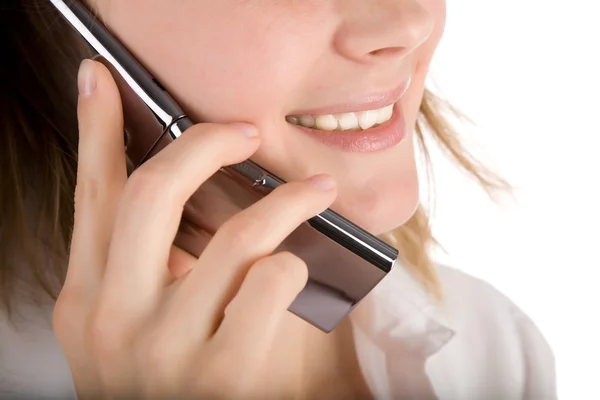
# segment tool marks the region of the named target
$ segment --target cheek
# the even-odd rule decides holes
[[[173,95],[197,122],[206,121],[221,122],[235,120],[244,120],[255,122],[282,105],[282,100],[286,98],[285,87],[294,87],[293,79],[302,76],[299,66],[294,60],[301,51],[285,29],[277,26],[265,29],[268,24],[259,18],[243,13],[236,14],[230,10],[220,10],[217,5],[208,10],[188,10],[190,17],[178,21],[176,30],[168,26],[174,22],[159,18],[156,9],[144,17],[144,27],[129,22],[122,16],[131,14],[127,12],[111,13],[110,25],[120,37],[126,38],[126,44],[142,62]],[[227,15],[227,21],[214,17],[223,14]],[[286,59],[286,66],[279,65]],[[201,2],[204,8],[208,7],[205,2]]]
[[[281,103],[281,91],[275,90],[283,79],[273,64],[277,51],[272,47],[268,48],[260,43],[261,36],[256,35],[251,38],[232,38],[223,42],[199,42],[183,44],[183,47],[196,52],[195,56],[175,54],[173,58],[180,58],[178,67],[165,65],[158,74],[164,74],[166,82],[173,82],[174,86],[171,90],[196,121],[204,121],[221,122],[235,120],[244,120],[255,122],[263,118],[277,105]]]
[[[421,0],[422,5],[431,15],[434,21],[434,27],[432,33],[426,41],[418,50],[419,59],[427,68],[442,37],[445,28],[446,20],[446,0]]]
[[[415,61],[415,68],[411,88],[403,100],[403,104],[405,108],[407,116],[407,122],[412,130],[416,123],[423,95],[425,88],[425,84],[431,61],[443,34],[445,28],[446,16],[446,4],[445,0],[422,0],[421,5],[428,10],[435,22],[433,31],[427,40],[416,50],[414,55]]]
[[[293,94],[310,67],[312,61],[307,57],[301,57],[311,46],[311,42],[293,32],[293,27],[273,26],[266,30],[267,22],[245,15],[238,20],[231,16],[228,23],[232,26],[243,26],[243,29],[227,29],[221,24],[214,26],[204,26],[201,30],[191,31],[180,43],[179,48],[186,49],[186,53],[164,48],[163,56],[151,61],[157,76],[165,82],[167,87],[196,121],[224,122],[229,121],[248,121],[260,125],[271,124],[274,117],[284,117],[283,113],[294,101]],[[204,31],[212,32],[210,37],[203,35]]]

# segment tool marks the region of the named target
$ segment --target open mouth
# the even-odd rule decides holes
[[[338,105],[321,111],[317,110],[294,113],[285,117],[286,121],[290,124],[316,131],[340,132],[349,131],[361,132],[376,128],[392,120],[397,109],[396,104],[404,95],[410,86],[411,82],[410,76],[404,83],[393,90],[387,92],[368,95],[363,98],[354,101],[350,100],[347,104]]]
[[[322,144],[346,152],[368,153],[380,151],[396,146],[404,140],[407,132],[401,99],[407,91],[410,85],[410,77],[405,83],[390,91],[364,95],[359,98],[349,99],[343,103],[318,109],[295,111],[285,117],[286,121],[298,131],[308,135]]]
[[[361,131],[376,127],[387,122],[392,118],[394,111],[394,104],[390,104],[382,108],[357,112],[351,112],[339,114],[309,115],[291,115],[286,117],[286,121],[291,124],[317,130],[330,131]]]

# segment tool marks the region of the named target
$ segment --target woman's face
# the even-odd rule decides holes
[[[337,180],[340,196],[332,208],[373,233],[381,234],[405,222],[413,213],[418,201],[418,184],[412,134],[415,126],[430,61],[442,34],[445,21],[445,0],[127,0],[121,1],[95,0],[98,11],[107,24],[173,95],[195,121],[216,122],[246,121],[255,124],[261,132],[261,147],[252,159],[286,180],[295,180],[319,173],[329,173]],[[384,111],[366,113],[395,103],[392,118]],[[316,121],[312,129],[293,125],[298,121],[307,125]],[[370,129],[361,129],[375,123],[378,117],[381,124]]]

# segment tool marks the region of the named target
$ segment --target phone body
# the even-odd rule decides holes
[[[289,307],[289,311],[326,332],[333,330],[364,297],[386,276],[398,259],[398,250],[331,210],[327,210],[300,225],[275,251],[290,251],[305,261],[308,267],[309,277],[307,284]],[[128,161],[134,170],[183,134],[193,124],[176,101],[107,28],[79,1],[67,0],[50,0],[52,4],[97,53],[96,60],[105,64],[111,72],[118,86],[122,100]],[[284,181],[254,162],[248,161],[222,168],[197,190],[185,206],[179,230],[173,244],[198,257],[214,232],[230,217],[264,197]]]

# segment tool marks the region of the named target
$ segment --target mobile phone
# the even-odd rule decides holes
[[[398,258],[399,251],[331,210],[327,210],[300,225],[275,251],[290,251],[305,261],[309,272],[309,281],[290,306],[288,310],[327,333],[333,330],[345,317],[389,272]],[[106,65],[116,80],[122,99],[128,160],[135,169],[179,137],[193,124],[179,105],[156,79],[144,68],[115,36],[79,1],[67,0],[49,0],[98,55],[96,59]],[[285,182],[256,163],[248,161],[222,168],[197,190],[185,206],[179,230],[173,244],[198,257],[211,236],[227,219],[260,199]]]

